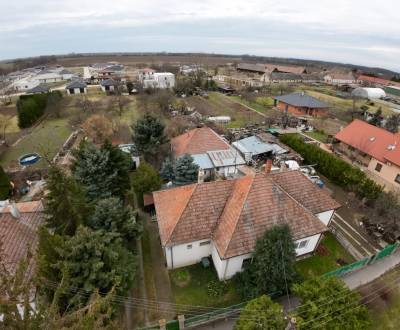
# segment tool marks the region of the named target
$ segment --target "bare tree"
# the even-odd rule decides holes
[[[11,95],[15,93],[16,92],[15,90],[9,83],[5,82],[0,82],[0,100],[3,105],[8,105],[12,103],[12,100]]]

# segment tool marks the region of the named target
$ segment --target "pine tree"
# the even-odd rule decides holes
[[[140,236],[142,229],[140,225],[136,221],[136,215],[130,207],[125,207],[122,201],[117,198],[113,197],[112,198],[104,199],[97,202],[94,212],[89,218],[87,223],[89,227],[95,230],[102,230],[109,232],[117,233],[122,238],[126,241],[134,240]]]
[[[47,216],[46,221],[46,225],[58,234],[73,235],[80,224],[83,224],[89,211],[89,207],[85,199],[84,193],[81,187],[72,177],[68,177],[62,170],[54,166],[50,168],[47,184],[47,188],[49,191],[45,201],[45,212]]]
[[[9,177],[7,175],[3,169],[1,165],[0,168],[0,200],[4,200],[8,198],[10,196],[12,189],[12,188]]]
[[[164,126],[159,120],[159,119],[149,114],[145,114],[142,118],[138,120],[136,124],[132,126],[133,132],[133,140],[139,152],[146,156],[150,156],[154,155],[158,152],[158,148],[162,145],[168,142],[168,138],[166,136],[164,132]]]
[[[70,286],[79,289],[83,289],[89,293],[98,290],[103,293],[108,293],[114,286],[116,289],[116,294],[123,295],[132,286],[137,267],[135,258],[131,252],[122,245],[122,241],[118,234],[101,230],[92,230],[87,227],[80,226],[75,235],[66,241],[61,256],[62,261],[59,264],[60,272],[68,274]],[[72,306],[76,306],[81,303],[86,303],[88,298],[75,292],[71,292],[68,301]]]
[[[160,173],[160,174],[163,179],[168,182],[175,180],[174,165],[172,161],[169,157],[164,160]]]
[[[174,183],[177,185],[184,185],[193,183],[198,181],[198,175],[199,167],[196,163],[195,165],[193,158],[189,154],[185,154],[176,161],[175,172],[175,178]]]

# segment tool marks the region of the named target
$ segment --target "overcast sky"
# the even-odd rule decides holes
[[[379,1],[375,0],[268,0],[171,0],[0,0],[0,59],[77,52],[155,52],[159,51],[180,52],[208,52],[232,54],[247,54],[323,60],[382,67],[400,71],[400,0]]]

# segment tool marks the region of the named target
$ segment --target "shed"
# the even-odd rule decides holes
[[[115,86],[117,86],[118,82],[113,79],[108,79],[106,80],[105,80],[100,83],[102,91],[105,92],[113,92],[115,90]]]
[[[74,94],[83,94],[87,93],[87,85],[85,82],[77,80],[72,82],[66,86],[67,93],[71,95]]]
[[[374,88],[358,87],[352,91],[352,96],[361,98],[370,99],[379,99],[387,96],[384,90],[380,88]]]
[[[258,158],[272,154],[280,154],[288,151],[284,149],[278,145],[273,143],[267,143],[255,136],[251,136],[234,142],[232,144],[244,157],[247,162],[256,157]]]

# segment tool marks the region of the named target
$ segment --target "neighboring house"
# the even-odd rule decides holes
[[[140,164],[140,156],[135,144],[119,144],[118,147],[120,150],[131,155],[131,157],[133,164],[134,169],[138,168]]]
[[[279,154],[287,153],[289,151],[282,148],[278,145],[274,143],[266,143],[256,136],[252,136],[233,142],[232,144],[241,154],[244,158],[247,163],[253,160],[260,159],[265,159],[268,157]]]
[[[165,72],[155,72],[151,74],[149,72],[146,74],[149,74],[151,78],[149,79],[143,79],[142,81],[144,89],[145,88],[150,88],[167,89],[171,89],[175,87],[175,76],[173,73]]]
[[[35,80],[30,77],[25,77],[27,78],[24,78],[13,81],[12,86],[16,91],[25,91],[30,90],[39,85],[41,83],[37,80]]]
[[[313,97],[308,95],[303,92],[298,92],[280,96],[274,97],[275,107],[284,112],[289,113],[298,116],[303,116],[322,117],[326,116],[328,111],[329,105]]]
[[[357,81],[352,73],[331,73],[324,76],[324,80],[327,84],[338,85],[342,85],[355,84]]]
[[[190,154],[193,158],[195,163],[200,167],[199,176],[202,180],[214,174],[228,176],[238,173],[237,167],[245,164],[245,162],[238,152],[233,148],[220,136],[210,128],[206,127],[202,127],[193,129],[171,140],[171,144],[172,152],[175,158],[179,158],[185,154]]]
[[[390,80],[376,77],[373,77],[365,75],[359,75],[357,79],[358,81],[363,83],[366,84],[370,85],[387,86],[391,86],[389,85],[400,87],[400,83],[399,82],[395,82]]]
[[[277,72],[273,71],[266,80],[267,81],[274,83],[299,83],[303,81],[303,78],[301,74],[293,73],[289,73]]]
[[[251,261],[256,242],[264,233],[275,225],[289,224],[295,243],[297,256],[301,257],[314,253],[335,211],[340,205],[329,196],[326,191],[316,186],[299,171],[290,171],[277,173],[261,173],[246,176],[233,180],[226,180],[194,184],[153,193],[161,242],[164,252],[168,268],[173,269],[199,263],[203,257],[211,257],[220,280],[226,280],[243,270],[244,265]]]
[[[356,119],[342,130],[334,136],[339,143],[334,144],[334,149],[346,155],[351,159],[356,161],[366,167],[375,175],[383,179],[382,181],[396,187],[400,188],[400,133],[394,134],[382,128],[377,127],[363,121]],[[381,184],[383,182],[377,182]]]
[[[355,88],[352,92],[351,95],[355,97],[367,99],[380,99],[387,96],[384,90],[380,88],[375,88],[357,87],[359,88]]]
[[[50,87],[45,84],[40,84],[31,89],[25,92],[28,94],[43,94],[51,92],[50,91]]]
[[[114,92],[115,89],[118,84],[118,82],[112,79],[106,79],[108,80],[104,80],[100,83],[102,91],[107,93],[108,92]]]
[[[43,212],[43,206],[41,201],[34,201],[30,202],[12,203],[0,208],[0,234],[2,245],[2,257],[7,270],[13,275],[17,269],[19,262],[25,259],[29,251],[35,253],[38,240],[37,233],[38,228],[44,224],[45,216]],[[34,259],[33,257],[28,267],[26,276],[29,277],[33,275],[34,265]]]
[[[66,86],[67,93],[71,95],[74,94],[83,94],[87,93],[87,85],[85,82],[81,81],[75,81],[73,82],[72,82]]]

